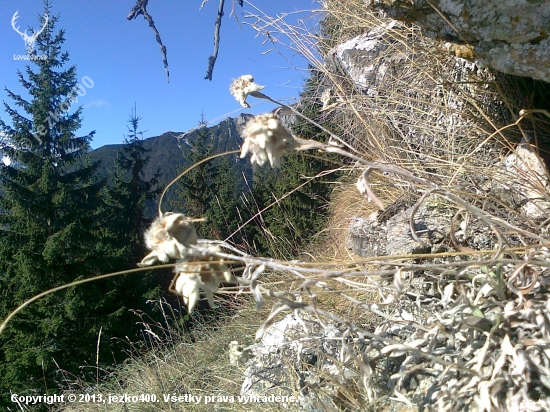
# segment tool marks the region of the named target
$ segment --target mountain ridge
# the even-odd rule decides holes
[[[143,180],[149,180],[156,174],[157,170],[161,173],[159,183],[163,188],[170,182],[186,167],[190,166],[187,158],[192,142],[200,129],[198,128],[188,132],[176,132],[168,131],[158,136],[147,137],[142,140],[144,148],[151,151],[146,154],[151,158],[144,169]],[[213,142],[213,153],[221,153],[239,149],[242,142],[241,132],[244,124],[250,115],[242,114],[235,118],[229,117],[214,126],[206,127],[206,131]],[[91,162],[100,161],[98,172],[100,179],[106,179],[110,183],[112,179],[112,173],[115,169],[115,161],[117,157],[123,150],[124,143],[105,145],[91,151],[87,154],[87,160]],[[237,161],[238,156],[234,155],[236,159],[235,165],[239,171],[252,168],[246,166],[246,160]],[[155,216],[155,202],[149,202],[146,207],[148,217]],[[170,190],[166,198],[168,202],[176,198],[175,190]]]

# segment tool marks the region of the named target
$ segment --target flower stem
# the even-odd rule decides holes
[[[0,335],[2,334],[8,323],[16,314],[29,305],[39,299],[50,294],[75,286],[94,281],[118,276],[131,273],[141,272],[158,268],[175,267],[176,264],[168,264],[166,265],[161,265],[153,267],[137,268],[91,277],[92,278],[83,279],[59,286],[53,288],[45,291],[29,299],[19,306],[8,315],[0,325]]]
[[[334,139],[342,144],[354,152],[359,153],[358,151],[338,136],[327,129],[318,123],[306,116],[301,113],[292,107],[275,100],[268,96],[260,92],[255,92],[254,96],[257,97],[262,96],[259,98],[263,98],[272,102],[282,107],[287,108],[300,117],[309,122],[326,133]]]
[[[234,151],[229,151],[213,155],[201,160],[201,161],[197,162],[191,166],[186,169],[173,179],[164,189],[160,197],[158,205],[158,209],[159,217],[163,215],[161,207],[163,199],[167,191],[175,182],[186,174],[193,169],[201,164],[211,160],[215,158],[220,157],[227,155],[240,153],[240,150],[232,150]]]

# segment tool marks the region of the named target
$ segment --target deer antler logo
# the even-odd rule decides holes
[[[19,18],[18,11],[16,11],[12,18],[11,24],[13,28],[17,33],[21,35],[22,39],[25,41],[26,45],[27,52],[31,52],[34,48],[37,37],[43,32],[47,25],[48,21],[48,17],[49,16],[45,15],[45,21],[43,27],[38,31],[33,31],[31,36],[28,35],[26,30],[23,32],[19,31],[19,27],[15,26],[17,18]]]

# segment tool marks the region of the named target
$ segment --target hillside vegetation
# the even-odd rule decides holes
[[[235,148],[232,141],[222,148],[206,127],[199,127],[191,140],[177,181],[168,182],[173,198],[161,202],[155,219],[145,236],[148,249],[133,261],[172,278],[170,302],[155,295],[156,309],[137,308],[141,340],[131,341],[128,359],[113,368],[99,348],[96,359],[77,353],[93,373],[82,374],[50,369],[51,379],[67,394],[155,394],[154,410],[328,410],[542,411],[550,409],[550,290],[550,235],[548,173],[543,160],[548,154],[550,115],[547,83],[500,73],[479,66],[467,45],[448,46],[425,36],[414,24],[395,21],[357,0],[325,0],[323,10],[302,25],[293,25],[278,17],[255,13],[253,28],[302,54],[311,64],[299,105],[289,107],[271,98],[272,90],[261,87],[261,80],[245,76],[235,80],[230,90],[244,108],[248,99],[268,99],[277,111],[251,118],[242,132],[242,153],[219,154]],[[107,406],[90,402],[59,407],[59,411],[152,411],[149,402],[130,402]],[[300,320],[301,330],[275,344],[269,341],[283,318],[291,313]],[[292,395],[297,402],[243,403],[237,396]],[[201,396],[202,401],[163,401],[169,394]],[[14,276],[21,267],[10,267],[4,251],[4,270]],[[31,321],[47,316],[46,306],[39,306]],[[262,346],[273,345],[275,355],[262,352]],[[288,128],[279,120],[283,115],[293,119]],[[9,337],[25,326],[21,319]],[[149,167],[155,170],[157,158],[151,157]],[[39,290],[26,291],[21,301]],[[155,176],[137,173],[146,180]],[[471,53],[455,53],[465,47]]]
[[[421,405],[436,410],[543,410],[550,386],[545,378],[547,328],[541,326],[534,341],[524,341],[533,334],[520,325],[548,323],[546,279],[548,273],[546,203],[548,199],[544,175],[527,168],[512,169],[503,167],[521,140],[531,142],[541,156],[546,157],[548,130],[547,83],[500,74],[458,57],[441,43],[424,37],[416,26],[394,22],[366,9],[362,3],[349,0],[327,0],[317,33],[260,15],[257,30],[274,26],[310,59],[315,81],[311,81],[301,103],[317,106],[307,117],[325,126],[333,137],[323,138],[353,154],[356,160],[334,157],[328,171],[339,169],[331,187],[331,199],[324,228],[314,236],[302,235],[296,257],[309,264],[289,263],[286,270],[268,270],[259,278],[268,290],[275,314],[282,308],[310,311],[343,324],[342,334],[349,339],[342,349],[347,355],[333,362],[354,377],[344,382],[336,379],[339,396],[316,404],[317,410],[398,408],[397,398],[414,410]],[[434,215],[449,227],[437,241],[418,232],[416,241],[411,232],[407,235],[417,247],[389,256],[372,255],[365,260],[350,252],[346,246],[349,223],[358,215],[382,226],[405,210],[409,220]],[[244,330],[239,317],[214,326],[202,325],[196,330],[225,338],[215,362],[217,372],[211,372],[195,389],[196,393],[240,394],[239,368],[228,364],[227,345],[235,329]],[[268,256],[290,257],[285,250],[297,227],[291,218],[274,231]],[[361,54],[336,47],[358,35],[377,42],[376,54]],[[303,385],[295,374],[296,364],[287,366],[291,388],[285,391],[300,396]],[[275,198],[292,199],[296,181]],[[256,406],[219,403],[221,408],[251,410]],[[265,318],[261,313],[246,325],[252,329]],[[160,360],[162,351],[152,350],[155,361],[170,366],[170,361]],[[318,135],[308,135],[304,129],[294,128],[296,135],[319,139]],[[235,339],[245,345],[252,342],[251,334]],[[320,270],[315,275],[300,271],[312,265]],[[315,48],[325,60],[321,61],[306,50]],[[237,313],[248,313],[251,304],[243,303]],[[206,342],[183,351],[197,350],[209,346]],[[388,247],[385,235],[373,241]],[[232,378],[222,384],[219,371]],[[531,213],[525,206],[532,203],[539,212]],[[408,234],[405,224],[395,238]],[[278,176],[265,167],[260,173]],[[530,355],[519,355],[526,344]],[[518,355],[526,367],[517,368]],[[276,204],[267,215],[283,208]],[[261,263],[250,256],[248,264]],[[320,374],[321,381],[332,378]],[[169,378],[160,372],[159,380]],[[198,411],[209,406],[196,405]],[[335,152],[327,147],[320,152]]]

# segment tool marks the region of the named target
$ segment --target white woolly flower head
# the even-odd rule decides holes
[[[138,266],[148,266],[158,261],[166,263],[171,259],[180,260],[185,260],[189,252],[189,246],[197,243],[198,237],[193,223],[193,219],[188,218],[182,214],[168,212],[157,218],[153,221],[150,227],[145,233],[145,243],[147,248],[151,251],[141,262]]]
[[[359,178],[356,184],[356,186],[360,194],[366,197],[369,190],[370,189],[367,180],[363,174],[359,177]]]
[[[384,210],[384,206],[383,204],[374,193],[370,187],[368,181],[369,176],[372,171],[371,167],[367,167],[357,181],[356,186],[358,190],[369,202],[372,201],[380,210]]]
[[[232,274],[228,267],[223,261],[213,256],[201,259],[203,263],[199,263],[197,260],[192,261],[182,262],[175,267],[175,277],[171,288],[173,292],[177,293],[183,297],[184,302],[188,307],[189,313],[191,313],[200,299],[200,290],[204,291],[210,305],[214,306],[213,294],[216,293],[221,282],[237,282],[237,278]],[[213,252],[220,251],[216,246],[208,248]]]
[[[257,97],[264,97],[259,91],[265,88],[265,86],[261,86],[255,83],[252,75],[244,75],[234,80],[230,86],[230,92],[241,105],[246,108],[250,108],[250,105],[246,102],[246,98],[250,95]]]
[[[247,361],[253,357],[253,353],[250,348],[246,348],[241,344],[237,341],[231,341],[229,345],[229,352],[230,364],[235,366],[244,365]]]
[[[247,123],[243,132],[244,140],[241,150],[241,158],[245,158],[248,152],[252,153],[251,162],[263,166],[268,160],[272,168],[280,166],[280,159],[284,152],[293,148],[294,143],[294,139],[292,135],[280,122],[278,116],[274,113],[269,113],[258,115],[253,118]]]

